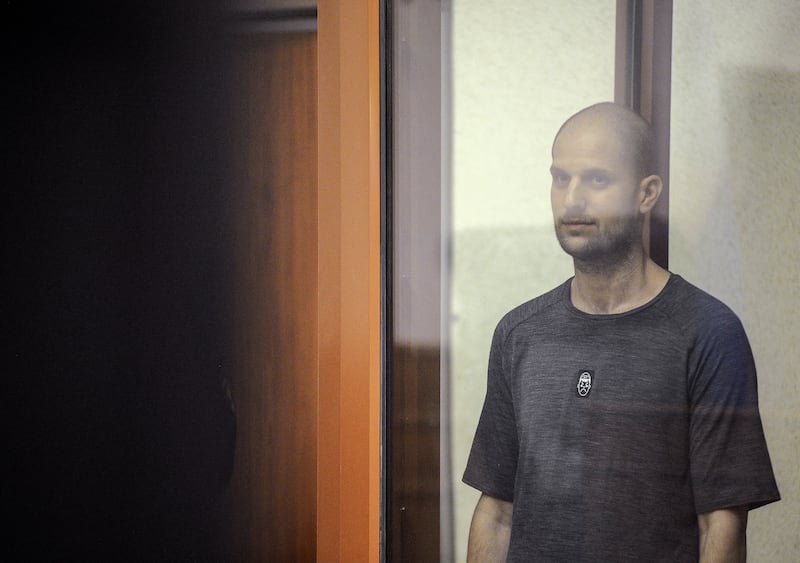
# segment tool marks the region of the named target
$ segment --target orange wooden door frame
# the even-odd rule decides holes
[[[326,0],[318,6],[318,260],[319,306],[317,512],[317,562],[378,562],[380,558],[380,333],[380,121],[379,0]]]

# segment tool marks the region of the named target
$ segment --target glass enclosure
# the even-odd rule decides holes
[[[500,4],[466,0],[453,2],[421,1],[391,3],[388,10],[391,39],[391,146],[387,173],[390,177],[392,230],[390,239],[392,292],[387,418],[390,422],[387,470],[387,552],[391,561],[464,561],[468,528],[478,493],[460,482],[483,397],[489,344],[495,323],[507,309],[560,283],[571,274],[571,265],[554,238],[549,201],[550,144],[564,117],[593,102],[614,99],[615,1],[576,0],[554,3],[514,0]],[[431,471],[431,460],[438,460],[438,471]]]
[[[560,248],[553,233],[549,196],[550,146],[563,119],[591,103],[614,99],[618,9],[643,2],[575,0],[557,2],[452,0],[387,2],[390,102],[387,113],[391,134],[387,172],[392,230],[388,244],[391,288],[387,394],[387,552],[389,561],[465,561],[469,523],[479,493],[460,482],[484,398],[489,345],[496,322],[511,308],[558,285],[572,274],[572,261]],[[785,500],[800,497],[797,478],[800,399],[796,377],[800,274],[795,259],[800,193],[800,56],[800,14],[792,0],[769,0],[758,4],[716,1],[701,3],[675,2],[673,16],[669,191],[669,268],[726,302],[743,319],[759,366],[762,415],[778,482]],[[785,501],[751,516],[748,546],[752,561],[792,561],[797,558],[798,501]]]

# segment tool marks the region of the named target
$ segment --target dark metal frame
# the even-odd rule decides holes
[[[393,175],[392,158],[394,143],[392,112],[393,104],[393,57],[392,0],[380,0],[379,19],[380,83],[381,87],[380,100],[380,182],[381,188],[380,209],[381,225],[380,229],[381,285],[381,341],[380,345],[381,361],[381,470],[380,553],[381,561],[387,561],[389,519],[392,512],[392,504],[391,437],[391,378],[390,374],[393,361],[392,350],[394,328],[393,317],[393,220]]]
[[[615,101],[632,108],[650,121],[655,131],[657,156],[657,171],[665,185],[662,194],[653,211],[649,228],[649,248],[652,259],[664,268],[668,268],[669,202],[669,153],[672,17],[672,0],[617,0],[617,20],[615,82]]]

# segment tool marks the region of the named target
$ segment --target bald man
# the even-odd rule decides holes
[[[574,261],[574,276],[553,290],[513,309],[498,324],[491,344],[486,398],[463,480],[481,492],[470,529],[468,561],[562,562],[745,562],[747,511],[779,499],[758,411],[755,367],[747,338],[737,316],[721,302],[653,262],[643,246],[643,226],[662,192],[662,181],[655,172],[653,131],[643,118],[622,106],[601,102],[570,116],[556,135],[552,149],[551,200],[557,240]]]

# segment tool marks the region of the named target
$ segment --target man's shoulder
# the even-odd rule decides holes
[[[498,333],[507,334],[520,324],[551,308],[555,305],[560,303],[569,296],[569,279],[558,286],[546,292],[515,307],[506,313],[499,321],[496,329]]]
[[[707,291],[689,282],[679,275],[672,274],[670,282],[670,290],[666,299],[662,302],[662,306],[668,314],[685,328],[694,327],[701,331],[714,330],[726,325],[741,326],[739,318],[735,312],[724,302]]]

